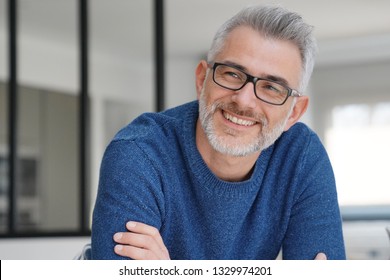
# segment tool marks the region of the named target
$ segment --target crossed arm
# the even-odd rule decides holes
[[[169,253],[158,230],[151,226],[138,222],[129,221],[126,225],[128,232],[118,232],[112,237],[117,244],[114,248],[115,253],[121,256],[131,258],[137,260],[169,260],[170,258]],[[326,254],[319,252],[314,260],[327,260]]]

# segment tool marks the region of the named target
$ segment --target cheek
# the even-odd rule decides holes
[[[206,82],[201,92],[201,94],[205,97],[203,97],[206,102],[208,105],[213,103],[217,101],[222,102],[230,102],[230,98],[231,94],[229,91],[222,88],[216,85],[212,82],[206,81]]]
[[[279,108],[271,108],[271,110],[265,110],[263,111],[266,118],[267,119],[269,128],[274,128],[282,123],[286,121],[289,112],[284,110],[276,110]]]

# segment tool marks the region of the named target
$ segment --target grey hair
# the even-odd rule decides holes
[[[212,42],[207,58],[208,63],[212,63],[216,57],[223,49],[226,38],[235,28],[242,26],[248,26],[259,32],[264,36],[273,39],[289,41],[296,45],[300,52],[302,63],[302,71],[300,83],[298,91],[303,92],[306,88],[309,82],[314,66],[317,49],[317,44],[313,34],[313,27],[304,22],[301,16],[282,7],[278,6],[250,6],[242,10],[223,24],[216,33]]]

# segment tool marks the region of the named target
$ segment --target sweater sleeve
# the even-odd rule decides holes
[[[116,232],[127,231],[125,225],[129,220],[142,222],[160,229],[162,222],[162,218],[164,214],[164,201],[161,187],[160,178],[148,157],[133,141],[125,140],[113,141],[107,148],[103,157],[101,166],[98,193],[93,215],[91,244],[92,248],[92,259],[123,259],[123,257],[119,256],[114,253],[115,242],[113,240],[113,236]]]
[[[290,217],[290,219],[282,250],[284,259],[314,259],[318,252],[322,252],[326,254],[328,259],[345,259],[345,251],[342,230],[342,226],[333,171],[327,153],[316,135],[312,133],[311,140],[307,146],[301,163],[298,178],[295,183],[298,190],[295,197]]]

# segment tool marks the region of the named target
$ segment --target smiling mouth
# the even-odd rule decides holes
[[[251,126],[255,124],[257,123],[254,121],[252,121],[241,119],[231,115],[225,111],[223,111],[223,114],[224,118],[235,124],[243,126]]]

